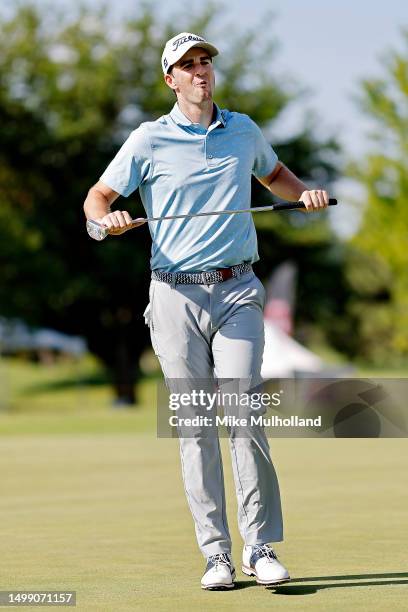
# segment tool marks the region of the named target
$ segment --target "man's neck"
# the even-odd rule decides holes
[[[178,101],[178,105],[181,111],[192,123],[196,123],[200,124],[203,128],[208,129],[213,119],[214,108],[214,104],[212,100],[204,101],[200,106],[196,104],[192,104],[185,101],[179,98]]]

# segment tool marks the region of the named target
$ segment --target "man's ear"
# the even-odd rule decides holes
[[[171,73],[167,73],[164,77],[166,83],[171,89],[175,90],[177,86],[176,82],[173,75]]]

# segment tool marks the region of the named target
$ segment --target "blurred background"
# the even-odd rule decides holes
[[[176,610],[211,609],[198,584],[203,567],[181,481],[177,441],[156,438],[156,392],[161,376],[142,314],[148,302],[150,237],[146,226],[97,244],[87,236],[82,206],[87,193],[133,129],[169,111],[175,100],[163,81],[159,60],[165,41],[182,30],[200,33],[217,45],[215,101],[222,107],[247,113],[259,124],[280,158],[311,187],[325,187],[340,205],[315,216],[295,212],[255,215],[261,259],[254,269],[266,286],[264,377],[335,375],[406,378],[408,369],[408,15],[405,1],[236,0],[232,3],[111,1],[3,0],[0,4],[0,434],[2,589],[76,589],[81,610]],[[406,609],[407,469],[406,439],[276,439],[270,440],[273,460],[279,476],[285,515],[285,540],[282,558],[296,580],[274,592],[259,587],[211,595],[216,611],[262,608],[272,595],[274,609],[288,609],[284,594],[300,597],[302,610]],[[231,462],[225,460],[226,496],[235,556],[242,544],[233,516],[236,510]],[[137,193],[117,202],[137,217],[143,212]],[[253,181],[253,205],[271,203],[271,195]],[[252,586],[241,577],[239,587]]]
[[[113,3],[90,0],[79,4],[62,1],[2,2],[0,9],[0,276],[0,406],[4,417],[31,411],[61,413],[138,406],[160,374],[142,315],[148,300],[150,237],[146,227],[100,244],[88,239],[81,207],[90,185],[94,184],[132,129],[169,111],[174,100],[161,75],[160,58],[164,42],[178,31],[200,32],[219,46],[221,53],[216,60],[216,102],[222,107],[247,113],[260,125],[281,160],[311,187],[324,187],[339,200],[338,208],[311,217],[296,212],[255,216],[261,260],[255,270],[269,290],[266,312],[268,376],[342,368],[352,373],[405,376],[408,370],[408,206],[407,158],[408,37],[406,8],[404,2],[375,3],[367,16],[366,3],[345,2],[330,8],[323,0],[247,3],[240,1],[230,5],[191,3],[187,12],[174,1],[165,3],[123,0]],[[253,205],[270,204],[272,196],[254,180]],[[143,212],[137,193],[120,203],[136,216]]]

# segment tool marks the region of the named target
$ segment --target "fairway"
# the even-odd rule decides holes
[[[236,590],[228,592],[204,592],[199,588],[204,562],[196,546],[192,523],[180,478],[177,441],[157,439],[152,429],[141,433],[95,433],[11,434],[2,437],[0,446],[1,484],[1,590],[22,589],[76,590],[78,610],[120,611],[131,610],[246,610],[250,609],[299,610],[405,610],[408,591],[407,541],[408,529],[406,514],[408,495],[405,483],[408,465],[407,440],[271,440],[271,447],[281,484],[285,523],[285,542],[275,547],[293,577],[293,582],[272,590],[259,586],[240,572],[241,540],[236,528],[236,508],[227,442],[223,440],[230,526],[234,544],[233,554],[238,569]],[[124,418],[136,422],[142,416],[135,411],[134,416],[111,414],[108,421]]]

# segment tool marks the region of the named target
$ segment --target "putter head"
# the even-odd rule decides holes
[[[92,220],[88,220],[86,223],[86,228],[89,235],[93,239],[98,241],[102,241],[108,234],[108,228]]]

